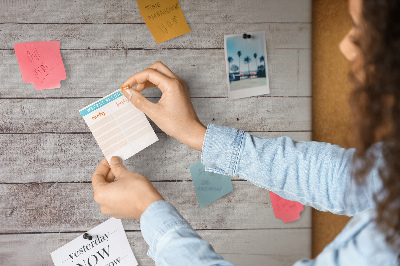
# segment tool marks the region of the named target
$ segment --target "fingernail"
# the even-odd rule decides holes
[[[118,164],[122,163],[122,161],[120,157],[114,156],[110,159],[110,164]]]
[[[122,87],[123,86],[120,87],[122,94],[124,91],[125,90],[130,89],[129,85]]]
[[[131,89],[127,89],[123,91],[123,94],[130,100],[133,94]]]

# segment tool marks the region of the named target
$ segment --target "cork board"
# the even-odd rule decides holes
[[[351,19],[348,13],[348,1],[344,0],[337,1],[321,0],[313,0],[312,44],[313,48],[312,57],[313,68],[312,73],[313,101],[313,117],[312,121],[313,127],[313,140],[337,144],[343,147],[349,148],[353,146],[352,142],[349,138],[350,110],[348,102],[351,86],[347,78],[347,74],[351,65],[340,52],[339,47],[339,43],[351,28]],[[331,214],[313,210],[312,226],[312,251],[313,257],[317,256],[327,244],[331,242],[347,223],[350,217]]]

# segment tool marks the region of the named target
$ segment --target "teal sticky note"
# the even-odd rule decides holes
[[[229,193],[233,190],[232,184],[230,176],[227,176],[210,172],[206,172],[204,165],[202,165],[200,161],[190,165],[190,169],[196,194],[200,207],[201,208],[207,205],[225,195]]]

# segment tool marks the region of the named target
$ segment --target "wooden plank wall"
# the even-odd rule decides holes
[[[242,129],[263,137],[275,137],[287,135],[297,140],[311,140],[311,0],[226,0],[212,1],[179,0],[192,32],[178,38],[157,45],[139,14],[136,2],[131,0],[103,0],[81,1],[47,0],[6,0],[1,2],[0,23],[0,161],[0,265],[53,265],[49,253],[107,219],[93,200],[90,176],[103,155],[78,112],[79,109],[117,89],[126,78],[160,59],[188,84],[190,94],[199,117],[204,124],[213,123]],[[153,124],[160,141],[125,162],[127,167],[150,178],[165,198],[175,205],[198,233],[213,245],[216,251],[238,265],[287,265],[311,256],[311,210],[306,208],[299,221],[287,224],[274,218],[268,192],[242,180],[233,179],[233,192],[201,210],[197,203],[188,165],[200,159],[200,153],[190,149],[164,134]],[[266,30],[271,95],[230,101],[227,97],[223,43],[223,35]],[[34,90],[33,85],[23,83],[13,47],[16,42],[60,40],[61,51],[68,78],[61,82],[61,89],[39,91]],[[140,265],[155,265],[146,255],[147,245],[141,237],[138,221],[123,220],[124,228]],[[144,94],[155,102],[161,94],[155,89],[150,89]]]

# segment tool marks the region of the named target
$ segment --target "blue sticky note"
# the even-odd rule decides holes
[[[200,161],[190,165],[190,169],[196,194],[200,207],[201,208],[207,205],[221,197],[233,191],[233,189],[230,176],[227,176],[210,172],[206,172],[204,165],[202,165]]]

